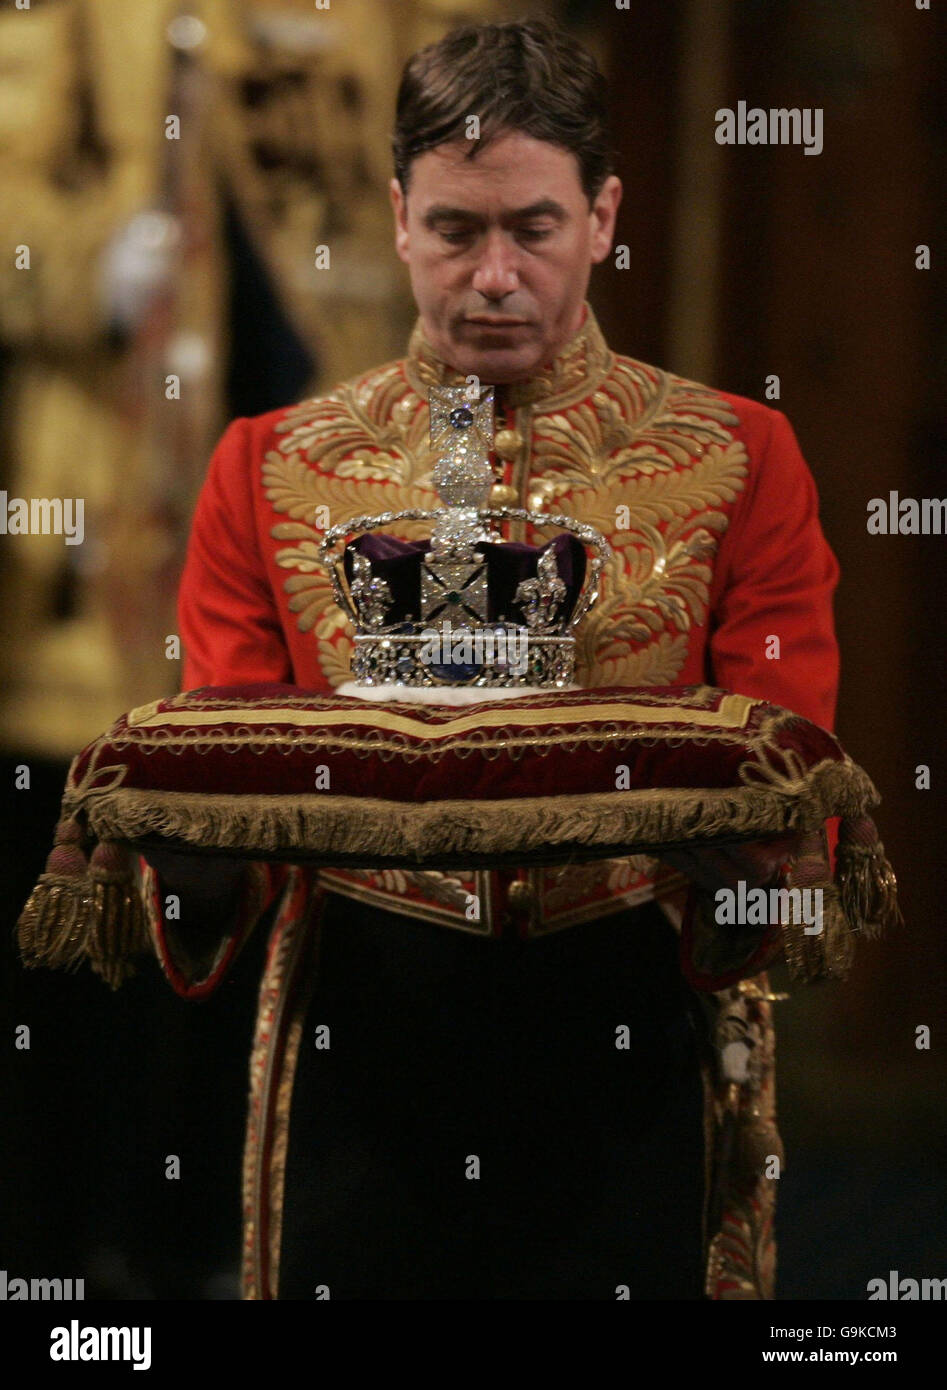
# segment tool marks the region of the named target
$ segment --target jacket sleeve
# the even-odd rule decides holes
[[[719,551],[712,594],[707,675],[712,684],[785,707],[829,730],[833,728],[838,693],[839,655],[833,616],[833,596],[841,571],[820,526],[816,486],[787,418],[778,411],[756,409],[746,431],[751,472]],[[718,990],[767,968],[782,952],[781,928],[722,933],[692,887],[684,916],[681,963],[691,984],[699,990]],[[829,867],[833,864],[838,828],[837,818],[826,824]],[[765,860],[766,843],[750,848]],[[742,874],[750,881],[752,865]]]
[[[185,656],[181,688],[274,681],[292,683],[292,667],[257,538],[251,480],[253,463],[253,421],[239,418],[229,426],[215,450],[196,506],[179,593],[178,616]],[[194,1000],[206,998],[216,989],[251,932],[297,875],[311,881],[311,871],[274,863],[201,860],[167,851],[140,859],[141,882],[155,952],[175,992]],[[178,903],[173,917],[164,911],[169,894]]]
[[[238,419],[229,426],[215,450],[196,506],[179,593],[178,620],[184,649],[183,688],[187,690],[206,685],[232,685],[256,682],[292,682],[291,661],[257,538],[251,479],[253,461],[251,420]]]
[[[833,619],[833,596],[839,577],[839,565],[819,525],[817,489],[787,418],[778,411],[767,411],[769,432],[763,435],[758,459],[752,460],[749,479],[720,547],[711,604],[708,677],[715,685],[783,706],[831,731],[834,723],[839,682],[839,654]]]

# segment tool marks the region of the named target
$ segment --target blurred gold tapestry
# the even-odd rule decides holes
[[[232,207],[287,321],[316,366],[305,389],[313,391],[402,353],[416,313],[405,274],[392,249],[388,192],[394,101],[403,61],[458,22],[511,18],[517,7],[492,0],[329,0],[325,7],[300,0],[34,0],[28,10],[4,9],[0,22],[0,473],[5,526],[0,553],[2,672],[0,679],[0,744],[9,751],[69,757],[124,709],[178,688],[174,596],[191,514],[213,445],[225,424],[231,266],[225,210]],[[82,522],[80,543],[73,544],[45,522],[72,506]],[[26,534],[20,534],[13,513],[39,499]]]

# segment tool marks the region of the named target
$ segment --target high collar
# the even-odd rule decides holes
[[[545,364],[530,378],[496,386],[497,402],[513,407],[535,405],[543,410],[563,408],[567,404],[581,400],[595,391],[611,367],[613,359],[590,305],[586,301],[584,319],[578,330],[566,343],[552,361]],[[432,386],[464,384],[468,377],[440,359],[427,339],[419,317],[410,338],[405,368],[410,383],[420,396],[426,397]]]

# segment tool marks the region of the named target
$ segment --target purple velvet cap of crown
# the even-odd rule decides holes
[[[559,577],[566,586],[566,597],[557,617],[559,624],[567,621],[575,607],[585,578],[587,559],[584,545],[574,536],[564,531],[542,548],[516,542],[483,542],[476,547],[487,563],[488,594],[487,621],[525,624],[525,614],[514,598],[519,582],[536,577],[539,558],[548,549],[554,550]],[[374,575],[388,584],[392,599],[385,621],[388,625],[419,621],[421,563],[430,546],[429,540],[406,541],[381,533],[367,533],[358,537],[346,547],[343,560],[346,578],[351,584],[353,567],[352,552],[357,552],[369,560]]]

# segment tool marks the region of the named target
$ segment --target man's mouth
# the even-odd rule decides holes
[[[465,321],[478,326],[483,326],[495,328],[507,328],[527,326],[527,321],[508,318],[496,318],[484,316],[469,316]]]

